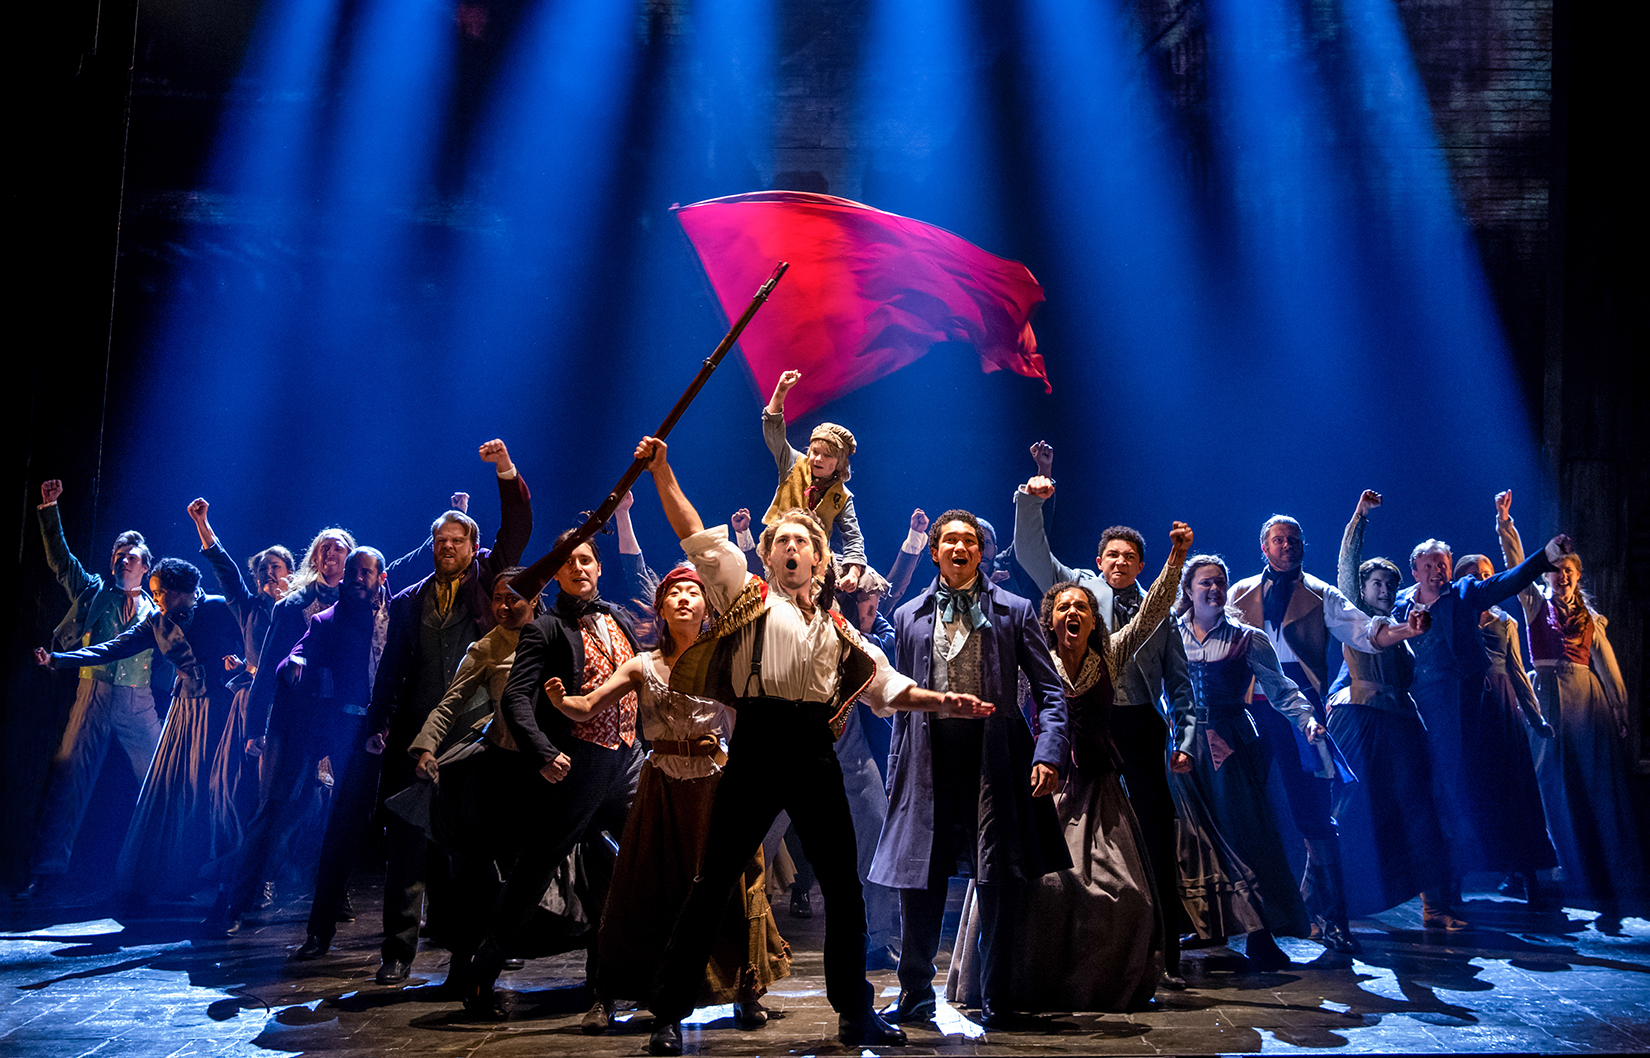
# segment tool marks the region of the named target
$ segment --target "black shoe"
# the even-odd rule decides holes
[[[1027,1019],[1019,1013],[1001,1008],[988,999],[982,999],[978,1019],[979,1024],[984,1028],[990,1030],[1006,1031],[1024,1026]]]
[[[1176,973],[1165,971],[1159,979],[1158,990],[1175,991],[1185,991],[1188,986],[1184,977]]]
[[[340,922],[354,922],[357,917],[352,905],[351,900],[346,893],[337,909],[335,917],[335,921]]]
[[[307,936],[306,941],[292,953],[291,958],[295,960],[304,961],[317,959],[327,954],[330,949],[330,939],[323,939],[312,933]]]
[[[793,889],[790,904],[790,916],[794,918],[807,919],[814,916],[809,889]]]
[[[891,1047],[901,1047],[907,1044],[906,1034],[900,1029],[888,1024],[873,1010],[867,1009],[863,1013],[851,1016],[843,1013],[839,1018],[839,1041],[846,1046]]]
[[[769,1021],[769,1013],[758,1000],[736,1002],[733,1017],[735,1027],[741,1030],[750,1031],[763,1027]]]
[[[1279,948],[1270,933],[1266,931],[1256,931],[1248,936],[1245,954],[1248,972],[1274,972],[1286,969],[1292,964],[1288,956]]]
[[[937,997],[931,988],[922,994],[902,990],[897,1005],[886,1012],[889,1019],[901,1025],[933,1022],[937,1013]]]
[[[885,945],[880,948],[866,953],[865,969],[867,973],[894,970],[898,967],[899,955],[889,946]]]
[[[469,1020],[487,1022],[499,1022],[507,1019],[508,1013],[504,1005],[502,994],[490,987],[484,990],[474,989],[464,998],[462,1006],[465,1017]]]
[[[397,985],[406,981],[410,973],[410,961],[398,959],[386,959],[382,963],[375,976],[376,983],[383,985]]]
[[[1353,935],[1348,925],[1328,919],[1320,920],[1318,941],[1327,949],[1344,954],[1360,954],[1362,950],[1361,945]]]
[[[680,1022],[664,1022],[656,1026],[651,1033],[648,1045],[649,1054],[664,1056],[676,1056],[682,1054],[683,1047]]]

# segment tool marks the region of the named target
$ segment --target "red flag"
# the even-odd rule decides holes
[[[769,391],[784,369],[798,369],[803,377],[785,401],[789,421],[919,359],[937,342],[972,343],[986,373],[1003,368],[1049,383],[1028,317],[1044,299],[1041,287],[1023,264],[997,257],[940,228],[834,196],[792,191],[769,191],[719,198],[675,208],[676,216],[696,250],[728,318],[736,318],[779,259],[790,262],[790,270],[741,337],[740,344],[759,385]]]

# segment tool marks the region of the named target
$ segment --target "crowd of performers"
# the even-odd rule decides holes
[[[268,903],[284,869],[307,864],[314,897],[299,960],[324,957],[349,909],[348,882],[370,826],[384,830],[382,985],[405,983],[422,934],[452,953],[443,993],[478,1019],[507,1017],[494,982],[512,960],[587,948],[585,1032],[604,1032],[621,1001],[652,1010],[652,1053],[681,1053],[680,1021],[700,1005],[729,1004],[741,1029],[766,1022],[762,997],[793,961],[770,905],[764,869],[781,835],[798,868],[791,913],[809,915],[815,878],[825,905],[825,987],[847,1045],[903,1045],[902,1025],[933,1021],[939,991],[997,1029],[1037,1011],[1138,1010],[1161,988],[1181,988],[1182,939],[1235,940],[1256,973],[1290,964],[1275,935],[1311,937],[1339,953],[1359,950],[1347,920],[1421,897],[1426,930],[1461,931],[1460,884],[1467,871],[1493,871],[1534,907],[1572,899],[1617,915],[1643,897],[1641,842],[1628,781],[1626,690],[1567,536],[1525,554],[1505,492],[1494,503],[1503,566],[1429,538],[1400,563],[1363,553],[1382,498],[1365,491],[1346,527],[1333,583],[1304,572],[1302,526],[1280,515],[1260,527],[1261,572],[1238,580],[1177,521],[1162,545],[1123,525],[1102,531],[1093,568],[1066,566],[1049,549],[1053,450],[1032,446],[1037,473],[1015,490],[1012,545],[969,511],[919,512],[886,575],[871,568],[848,483],[856,440],[845,427],[822,422],[799,452],[785,438],[786,372],[761,416],[780,482],[759,527],[746,509],[707,529],[655,438],[637,445],[686,558],[660,576],[643,561],[625,500],[616,520],[626,606],[604,599],[599,543],[583,541],[557,573],[554,603],[511,590],[533,527],[529,490],[502,441],[479,448],[496,470],[502,519],[489,549],[458,493],[423,548],[393,563],[340,528],[321,530],[300,560],[276,545],[239,566],[213,531],[204,498],[188,506],[221,594],[207,594],[195,562],[153,558],[138,532],[118,536],[106,578],[71,555],[56,511],[62,483],[45,483],[39,513],[48,560],[73,603],[41,665],[80,669],[78,691],[45,796],[24,899],[64,870],[112,738],[143,782],[114,878],[126,901],[216,896],[209,927],[231,933]],[[947,980],[934,979],[950,880],[971,879]],[[876,1012],[868,971],[897,970],[899,1001]],[[162,722],[149,687],[160,659],[177,671]],[[938,575],[912,596],[911,582],[925,552]],[[1160,571],[1142,579],[1154,547],[1167,547]],[[1517,596],[1524,621],[1500,607]]]

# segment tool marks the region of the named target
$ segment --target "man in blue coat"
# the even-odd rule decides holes
[[[940,570],[935,583],[895,613],[897,668],[930,690],[974,695],[999,707],[984,720],[901,713],[896,716],[889,761],[890,806],[869,880],[900,890],[903,928],[898,1018],[902,1023],[931,1020],[936,1009],[933,979],[949,880],[963,866],[974,878],[981,914],[982,1024],[1001,1028],[1012,1016],[993,1002],[1009,995],[1015,932],[1025,887],[1047,873],[1071,866],[1051,798],[1070,757],[1065,700],[1035,610],[1028,601],[998,588],[979,574],[984,533],[971,513],[952,509],[932,521],[929,534],[931,557]],[[1027,675],[1037,715],[1036,737],[1017,703],[1018,673]]]

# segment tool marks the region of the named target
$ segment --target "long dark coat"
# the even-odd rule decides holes
[[[1045,763],[1066,774],[1070,759],[1066,702],[1040,625],[1030,603],[993,585],[981,595],[981,608],[989,623],[975,634],[981,635],[981,696],[998,708],[985,722],[976,880],[987,884],[1032,879],[1072,866],[1051,798],[1032,798],[1029,775],[1034,764]],[[934,762],[928,713],[901,712],[896,715],[889,758],[889,808],[869,880],[893,888],[924,888],[928,884],[934,825]],[[935,583],[895,613],[897,668],[925,687],[930,686],[935,618]],[[1037,736],[1018,706],[1018,673],[1026,673],[1037,713]]]

